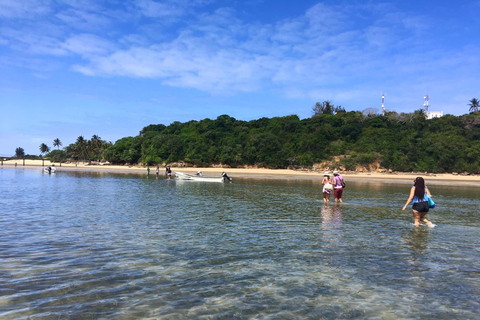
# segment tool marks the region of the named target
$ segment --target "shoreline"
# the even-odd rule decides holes
[[[411,183],[413,178],[421,176],[427,180],[429,185],[449,185],[480,186],[480,175],[442,174],[396,173],[358,172],[339,172],[348,184],[348,180],[357,181],[362,180],[366,182],[399,183]],[[205,176],[219,176],[224,170],[232,178],[282,179],[295,180],[323,180],[323,172],[319,172],[311,170],[307,171],[284,169],[262,169],[226,168],[213,168],[171,167],[172,172],[177,171],[193,174],[200,170]],[[146,166],[104,165],[96,165],[64,163],[60,166],[56,163],[55,167],[58,173],[60,171],[79,172],[96,172],[147,175]],[[38,169],[42,167],[42,160],[25,160],[25,166],[23,166],[23,160],[9,160],[4,162],[0,168],[27,169]],[[150,168],[150,175],[155,176],[156,165]],[[164,177],[164,167],[160,167],[160,176]],[[55,165],[49,161],[45,161],[45,166]],[[17,167],[14,166],[17,161]]]

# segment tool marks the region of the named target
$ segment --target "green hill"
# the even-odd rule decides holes
[[[220,164],[233,167],[254,166],[273,168],[302,167],[311,167],[315,164],[331,160],[335,157],[342,155],[339,165],[348,170],[354,170],[358,165],[367,166],[372,163],[378,163],[384,168],[397,171],[458,172],[480,173],[480,114],[474,113],[458,117],[450,115],[426,121],[423,111],[407,114],[389,113],[385,115],[364,115],[360,112],[349,112],[341,111],[334,114],[321,114],[301,120],[295,115],[246,121],[241,121],[224,114],[214,120],[208,119],[183,123],[175,122],[169,125],[150,125],[142,129],[138,136],[122,138],[106,148],[104,158],[113,163],[126,163],[165,164],[183,161],[195,165],[204,165]]]

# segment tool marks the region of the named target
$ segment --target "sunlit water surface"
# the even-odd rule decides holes
[[[480,204],[478,187],[430,186],[438,206],[427,215],[437,227],[413,227],[411,210],[401,211],[411,185],[348,182],[343,205],[323,205],[318,181],[267,180],[238,178],[227,184],[166,180],[138,175],[100,174],[64,172],[49,175],[37,170],[1,168],[0,173],[0,319],[383,319],[478,319],[480,311]]]

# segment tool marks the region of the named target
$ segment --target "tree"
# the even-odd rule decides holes
[[[66,160],[67,154],[65,151],[61,150],[52,150],[47,156],[51,161],[52,162],[59,162],[59,166],[61,167],[61,163]]]
[[[313,108],[314,116],[316,116],[322,114],[327,114],[331,115],[335,114],[339,112],[345,112],[344,108],[340,106],[334,106],[331,101],[325,101],[321,103],[317,102]]]
[[[331,101],[325,101],[321,103],[317,102],[313,108],[314,116],[316,116],[322,114],[333,114],[334,110],[334,106]]]
[[[336,106],[334,109],[334,113],[336,114],[340,112],[342,112],[346,113],[346,110],[341,106]]]
[[[16,147],[15,153],[15,157],[18,158],[23,158],[25,155],[24,149],[20,147],[18,147],[17,149]]]
[[[53,145],[55,148],[56,146],[58,150],[62,145],[62,142],[57,138],[55,140],[54,138]]]
[[[87,139],[86,141],[83,136],[79,136],[76,141],[74,151],[74,155],[78,158],[84,160],[86,160],[88,157]]]
[[[93,135],[90,141],[88,141],[88,150],[90,155],[95,156],[98,158],[99,157],[101,152],[102,152],[102,141],[100,137],[96,135]]]
[[[362,114],[365,116],[372,116],[378,114],[378,109],[376,108],[367,108],[362,111]]]
[[[221,164],[233,166],[255,165],[276,168],[311,166],[316,163],[330,162],[336,158],[343,159],[339,163],[349,169],[354,169],[358,166],[367,167],[371,164],[380,165],[387,169],[404,171],[453,172],[467,171],[473,173],[480,173],[480,112],[465,115],[460,118],[448,116],[427,121],[423,109],[408,114],[391,112],[381,115],[376,113],[368,116],[363,115],[360,111],[338,112],[334,115],[329,113],[328,103],[317,103],[320,114],[301,120],[295,115],[246,121],[239,121],[225,115],[220,116],[215,120],[207,119],[185,123],[175,122],[168,126],[160,125],[151,125],[143,129],[138,136],[124,138],[108,146],[102,145],[100,156],[113,163],[168,163],[182,161],[196,165]],[[64,149],[72,155],[78,144],[71,144]],[[92,137],[88,144],[93,146],[96,139]],[[90,160],[98,156],[90,154]]]
[[[56,138],[53,142],[53,146],[56,147],[58,152],[54,152],[52,151],[51,157],[49,158],[55,162],[56,160],[59,162],[59,166],[61,166],[61,161],[65,159],[66,155],[67,154],[63,151],[61,151],[58,149],[62,146],[62,142],[59,140],[61,139]]]
[[[42,166],[44,166],[44,155],[50,151],[50,149],[46,144],[42,143],[39,148],[42,155]]]
[[[479,112],[480,106],[480,101],[478,99],[474,98],[469,101],[470,103],[468,104],[470,107],[469,111],[472,112]]]

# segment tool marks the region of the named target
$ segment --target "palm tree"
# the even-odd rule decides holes
[[[74,143],[72,143],[70,144],[64,148],[64,149],[66,153],[67,157],[74,158],[76,158],[77,157],[75,149],[76,148],[76,144]]]
[[[75,144],[75,152],[76,156],[82,159],[82,160],[86,160],[88,157],[87,140],[85,140],[83,136],[79,136]]]
[[[89,142],[89,147],[91,154],[92,155],[98,157],[98,155],[101,151],[102,141],[100,137],[94,134]]]
[[[49,152],[50,150],[50,149],[46,144],[42,143],[40,146],[40,152],[41,152],[43,156],[42,157],[42,166],[44,166],[44,158],[45,154]]]
[[[61,143],[60,139],[56,138],[55,140],[54,138],[53,145],[55,148],[56,146],[58,151],[62,145],[62,141]],[[57,156],[56,159],[57,157],[59,161],[59,165],[61,168],[61,161],[60,157]]]
[[[62,145],[62,142],[57,138],[55,140],[54,138],[53,145],[55,148],[56,146],[58,150]]]
[[[467,104],[467,105],[471,106],[470,107],[469,111],[472,112],[478,112],[480,107],[480,101],[478,99],[474,98],[469,101],[471,103]]]

